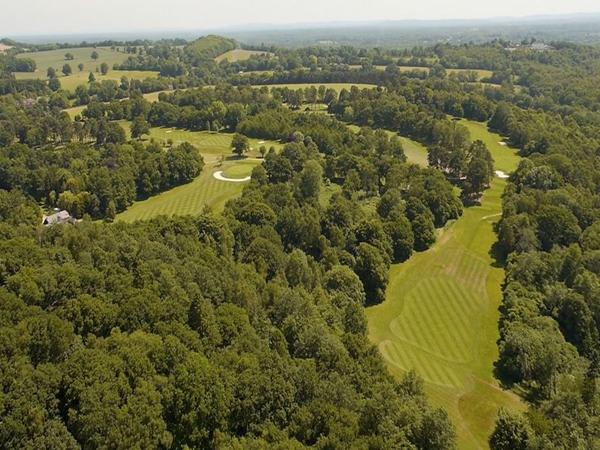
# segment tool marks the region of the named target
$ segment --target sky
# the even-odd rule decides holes
[[[71,34],[109,32],[124,32],[178,30],[203,30],[244,25],[305,23],[314,22],[429,19],[471,19],[515,16],[546,15],[580,13],[600,13],[600,2],[596,0],[515,0],[487,1],[481,0],[267,0],[47,0],[0,0],[0,36],[10,36],[44,34]]]

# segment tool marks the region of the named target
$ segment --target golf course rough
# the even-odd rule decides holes
[[[463,216],[439,231],[438,242],[428,251],[415,254],[408,262],[391,266],[385,302],[367,309],[370,340],[377,345],[392,374],[399,376],[413,369],[424,379],[426,391],[433,403],[446,409],[456,427],[460,449],[487,448],[487,439],[493,427],[498,408],[521,409],[522,405],[516,395],[500,388],[493,375],[493,363],[497,359],[498,319],[504,270],[495,263],[490,251],[496,239],[493,226],[501,217],[501,196],[506,184],[506,179],[496,177],[482,198],[481,205],[465,209]],[[467,121],[461,121],[470,130],[472,139],[481,139],[487,144],[496,162],[496,170],[509,173],[516,169],[518,159],[515,150],[500,144],[503,138],[488,131],[485,124]]]

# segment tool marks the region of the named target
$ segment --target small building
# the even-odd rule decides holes
[[[60,210],[62,211],[57,211],[53,214],[49,215],[44,215],[41,223],[45,226],[50,226],[58,224],[69,223],[74,223],[75,219],[70,214],[70,213],[65,210]]]

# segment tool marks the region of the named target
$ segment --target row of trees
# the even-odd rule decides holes
[[[197,150],[189,144],[185,143],[167,150],[154,143],[143,145],[139,143],[117,144],[106,144],[100,147],[77,144],[69,144],[60,151],[48,148],[33,149],[22,144],[14,144],[0,149],[0,189],[11,190],[17,189],[50,207],[54,206],[68,210],[74,217],[81,217],[87,214],[95,218],[113,218],[119,212],[124,210],[136,200],[150,196],[192,180],[199,174],[203,166],[203,161]]]

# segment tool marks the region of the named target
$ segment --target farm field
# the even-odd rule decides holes
[[[433,403],[446,409],[457,428],[459,449],[474,449],[487,448],[487,438],[492,429],[498,408],[521,409],[523,405],[515,394],[501,389],[493,376],[493,364],[497,357],[498,322],[503,270],[495,265],[490,250],[496,238],[493,228],[501,213],[501,196],[507,181],[495,178],[490,189],[484,194],[481,205],[466,209],[462,217],[439,232],[438,241],[429,251],[415,254],[409,261],[391,267],[385,303],[367,309],[370,340],[378,346],[392,373],[398,376],[413,368],[425,381],[426,390]],[[487,131],[485,124],[462,121],[471,130],[472,138],[486,141],[496,162],[496,169],[509,173],[518,165],[517,152],[499,144],[500,137]]]
[[[218,63],[224,60],[228,60],[230,62],[242,61],[245,60],[250,59],[251,56],[256,55],[263,55],[268,54],[268,52],[239,49],[234,49],[220,55],[215,58],[215,61]]]
[[[14,73],[17,79],[46,79],[49,66],[55,68],[62,87],[67,90],[74,90],[78,85],[87,83],[89,72],[94,72],[97,79],[113,79],[119,81],[122,76],[135,79],[141,79],[157,76],[157,72],[125,71],[113,71],[112,68],[115,63],[123,63],[130,55],[103,47],[94,48],[90,47],[83,48],[63,49],[38,52],[24,53],[17,56],[21,58],[30,58],[36,61],[37,70],[31,73],[25,72]],[[109,65],[109,72],[105,77],[95,72],[104,61]],[[69,64],[73,71],[72,75],[66,77],[60,72],[64,64]],[[65,60],[65,53],[73,53],[74,59],[69,61]],[[95,61],[91,58],[91,54],[94,50],[99,54],[99,58]],[[80,73],[77,65],[84,63],[84,69]]]
[[[195,132],[166,128],[152,128],[150,137],[162,141],[172,139],[175,145],[184,142],[188,142],[197,147],[204,158],[205,165],[200,176],[190,183],[177,187],[145,200],[136,202],[125,211],[116,216],[116,220],[128,222],[147,219],[161,215],[193,215],[201,213],[206,205],[216,211],[221,211],[227,201],[240,194],[245,184],[216,180],[213,175],[215,171],[223,171],[224,176],[230,178],[243,178],[249,175],[254,167],[261,163],[258,150],[260,146],[281,148],[281,144],[271,141],[263,141],[255,139],[250,139],[251,151],[247,154],[248,158],[240,159],[231,154],[231,148],[232,134],[201,132]],[[129,126],[128,122],[121,122],[128,132]]]

